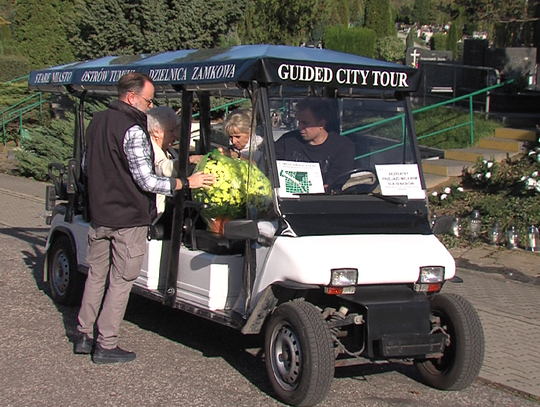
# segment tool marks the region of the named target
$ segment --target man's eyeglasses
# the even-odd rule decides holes
[[[135,93],[133,93],[143,99],[147,104],[147,107],[150,107],[150,105],[157,105],[157,104],[154,99],[148,99],[139,94]]]

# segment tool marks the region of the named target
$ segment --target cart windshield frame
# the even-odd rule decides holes
[[[331,229],[336,233],[353,232],[342,222],[336,222],[337,217],[347,222],[347,218],[364,218],[383,211],[382,215],[412,216],[407,224],[415,224],[418,214],[425,219],[428,204],[424,198],[404,205],[375,197],[374,194],[359,193],[343,195],[330,193],[308,194],[291,199],[279,195],[280,182],[275,151],[275,136],[271,118],[272,112],[271,99],[277,98],[296,100],[308,97],[321,97],[336,100],[339,105],[339,114],[346,115],[349,103],[359,106],[365,102],[383,103],[394,108],[394,114],[403,116],[403,136],[396,134],[392,136],[402,148],[401,158],[391,163],[410,163],[418,166],[421,188],[426,189],[408,95],[420,88],[421,72],[411,67],[324,49],[275,45],[246,45],[226,48],[175,51],[131,56],[108,56],[89,61],[83,61],[32,71],[29,77],[29,88],[36,91],[69,94],[81,97],[81,101],[88,96],[116,96],[119,77],[130,72],[146,73],[153,80],[156,98],[182,98],[182,122],[180,138],[178,175],[187,176],[193,100],[197,98],[201,116],[200,136],[203,154],[211,150],[210,97],[250,98],[265,139],[267,175],[274,191],[274,209],[280,217],[287,216],[289,221],[302,212],[305,216],[298,224],[310,223],[319,213],[331,213],[334,218],[321,225],[320,234]],[[355,128],[342,119],[340,131],[342,137],[348,131],[362,136],[359,123]],[[80,146],[84,150],[84,128],[81,117],[79,124]],[[183,209],[183,196],[175,196],[176,207]],[[370,155],[357,155],[354,160],[369,160]],[[318,233],[307,227],[305,234]],[[368,135],[373,141],[377,136],[370,131]],[[354,228],[361,228],[360,222],[356,222]]]

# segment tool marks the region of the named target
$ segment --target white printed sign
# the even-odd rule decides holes
[[[279,195],[282,197],[294,197],[301,194],[325,193],[320,166],[318,163],[288,161],[277,160],[277,165],[280,184]]]
[[[410,199],[425,199],[425,192],[422,188],[419,173],[418,166],[415,164],[397,164],[393,165],[375,165],[376,170],[381,189],[381,193],[384,195],[405,195]]]

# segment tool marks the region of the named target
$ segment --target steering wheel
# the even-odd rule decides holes
[[[376,174],[373,170],[365,168],[355,168],[355,169],[339,174],[329,185],[327,189],[328,193],[358,193],[367,194],[372,193],[379,184]]]

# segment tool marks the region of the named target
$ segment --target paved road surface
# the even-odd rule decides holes
[[[539,357],[540,335],[540,285],[526,284],[509,280],[499,275],[474,272],[458,269],[458,275],[464,279],[464,284],[446,284],[443,290],[459,294],[469,299],[481,317],[486,340],[486,352],[481,377],[498,383],[502,383],[517,389],[540,396],[540,361]]]
[[[0,174],[0,296],[2,303],[0,310],[0,406],[162,406],[274,406],[283,405],[272,398],[260,352],[261,338],[244,337],[235,331],[135,296],[130,301],[121,333],[121,345],[137,352],[137,361],[124,365],[93,365],[88,356],[72,354],[72,342],[76,327],[77,308],[55,305],[42,278],[46,229],[43,223],[42,184],[28,182],[16,183]],[[540,396],[538,373],[538,349],[540,333],[538,301],[540,286],[509,281],[500,276],[459,270],[466,283],[447,285],[445,290],[462,294],[472,302],[479,312],[486,335],[486,357],[481,377]],[[330,395],[320,406],[539,406],[538,402],[480,381],[463,392],[442,392],[421,385],[413,368],[399,365],[338,368]]]
[[[71,341],[76,330],[77,307],[56,306],[49,296],[49,289],[42,281],[43,257],[43,241],[41,237],[0,228],[1,261],[0,294],[2,305],[0,317],[0,406],[155,406],[162,405],[195,406],[275,406],[282,405],[271,397],[261,357],[258,353],[260,338],[246,338],[232,330],[175,310],[165,308],[148,300],[134,296],[129,306],[121,332],[121,344],[137,352],[137,361],[124,365],[94,365],[86,355],[73,355]],[[443,392],[431,389],[418,382],[414,369],[398,365],[384,366],[355,367],[337,370],[331,393],[321,406],[531,406],[538,404],[479,383],[462,392]]]

